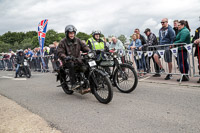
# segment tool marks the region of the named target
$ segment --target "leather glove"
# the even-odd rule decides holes
[[[102,52],[100,50],[96,50],[96,54],[100,54]]]
[[[72,57],[71,56],[67,56],[66,58],[65,56],[65,61],[73,60],[72,59]]]

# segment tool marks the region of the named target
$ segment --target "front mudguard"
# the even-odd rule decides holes
[[[57,83],[60,79],[61,81],[61,73],[65,73],[65,72],[64,68],[60,68],[57,72],[56,77],[56,81]]]
[[[108,76],[110,75],[106,72],[99,69],[95,69],[91,70],[89,74],[88,79],[90,79],[90,85],[94,86],[92,85],[97,86],[98,86],[97,80],[96,80],[94,76],[93,78],[93,73],[97,73],[96,72],[106,77],[107,76]],[[91,87],[91,91],[93,95],[94,93],[94,87]],[[92,82],[91,83],[91,81],[92,81]]]
[[[104,76],[108,76],[109,74],[105,71],[98,69],[92,69],[94,70],[90,71],[88,79],[90,79],[92,75],[92,73],[96,72],[99,73]]]

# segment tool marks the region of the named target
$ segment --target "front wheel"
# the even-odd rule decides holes
[[[31,72],[29,68],[25,68],[26,70],[26,77],[29,78],[31,77]]]
[[[22,77],[23,70],[21,69],[23,68],[19,68],[18,73],[19,77]]]
[[[93,72],[91,78],[90,83],[91,81],[91,88],[94,95],[99,102],[106,104],[110,102],[112,100],[113,96],[113,92],[111,83],[109,77],[107,75],[103,74],[103,71],[100,72],[100,69],[98,73],[98,71]]]
[[[65,93],[70,95],[73,94],[74,91],[70,90],[69,91],[69,87],[67,83],[69,83],[69,77],[70,76],[66,75],[66,78],[64,78],[60,75],[62,74],[59,74],[60,78],[60,83],[62,88]]]
[[[131,65],[127,64],[120,64],[120,67],[117,68],[114,73],[114,78],[113,78],[115,86],[116,84],[117,89],[124,93],[129,93],[133,91],[137,86],[138,82],[138,78],[135,70]]]

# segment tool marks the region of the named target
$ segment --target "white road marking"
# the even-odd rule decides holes
[[[138,80],[141,81],[146,80],[147,79],[151,77],[152,76],[147,76],[149,77],[146,77]]]
[[[14,78],[11,80],[28,80],[25,78]]]
[[[1,76],[0,78],[6,78],[10,79],[14,77],[5,76]]]
[[[31,72],[31,75],[45,75],[43,74],[32,74]]]
[[[0,78],[5,79],[18,80],[28,80],[25,78],[17,78],[6,76],[1,76]]]

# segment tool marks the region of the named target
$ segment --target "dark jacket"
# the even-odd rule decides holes
[[[28,58],[23,54],[24,55],[19,55],[18,53],[16,60],[17,64],[21,64],[25,61],[23,60]]]
[[[176,29],[174,26],[173,30],[175,31],[175,35],[177,35],[179,31],[177,27]]]
[[[175,32],[171,26],[169,24],[167,28],[163,28],[163,26],[159,31],[159,41],[160,45],[169,44],[173,44],[173,42],[175,38]]]
[[[193,38],[192,43],[196,40],[200,38],[200,27],[198,28],[197,28],[195,32],[195,36]],[[199,55],[198,54],[198,51],[197,46],[198,45],[194,44],[196,48],[195,51],[195,56]],[[199,46],[199,50],[200,52],[200,48]]]
[[[64,62],[65,62],[65,58],[68,56],[72,56],[73,57],[78,58],[78,62],[81,63],[82,63],[81,58],[80,51],[87,52],[90,50],[88,46],[82,43],[80,39],[76,38],[75,38],[73,42],[71,42],[65,38],[61,40],[59,44],[57,49],[58,55],[59,58]]]
[[[51,49],[50,47],[50,53],[48,54],[52,55],[53,53],[53,58],[54,60],[58,60],[57,48],[56,47],[52,47]]]
[[[151,32],[149,36],[147,36],[147,41],[145,45],[144,43],[145,50],[148,50],[147,48],[150,46],[158,45],[158,41],[156,35],[152,33]],[[154,50],[156,48],[149,48],[149,50]]]
[[[142,45],[146,44],[146,40],[144,36],[140,34],[140,38]]]

